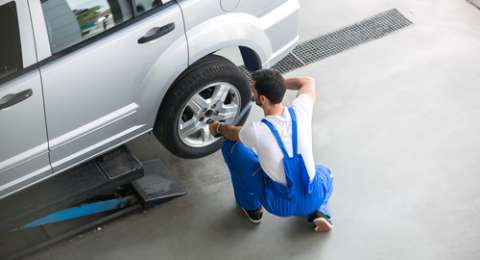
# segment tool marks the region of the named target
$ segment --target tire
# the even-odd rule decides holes
[[[224,119],[226,123],[232,122],[251,99],[251,93],[248,78],[237,66],[225,58],[215,55],[209,55],[192,64],[174,83],[172,87],[167,93],[159,110],[154,128],[154,133],[158,140],[171,152],[177,156],[184,158],[198,158],[206,156],[220,149],[223,143],[223,138],[213,138],[205,128],[207,119]],[[240,120],[240,125],[245,121],[248,115]],[[201,128],[198,132],[193,128]]]

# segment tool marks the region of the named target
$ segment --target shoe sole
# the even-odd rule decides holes
[[[241,208],[241,209],[245,216],[247,216],[247,217],[251,223],[256,224],[262,223],[261,222],[262,219],[257,220],[253,219],[250,217],[245,209]]]
[[[313,222],[315,226],[314,229],[315,232],[323,233],[328,232],[332,230],[333,226],[328,220],[322,217],[314,220]]]

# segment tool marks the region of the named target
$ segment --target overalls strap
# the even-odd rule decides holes
[[[293,154],[291,155],[295,156],[298,152],[297,137],[297,123],[295,114],[292,107],[288,107],[288,110],[290,114],[292,123],[292,138]],[[262,119],[262,122],[267,125],[268,128],[270,129],[274,136],[279,146],[283,153],[286,158],[290,158],[283,142],[277,130],[273,125],[272,123],[265,119]]]
[[[288,110],[290,114],[292,123],[292,140],[293,152],[293,156],[294,156],[298,153],[297,132],[297,122],[295,113],[292,107],[288,107]]]
[[[284,144],[277,130],[273,125],[272,123],[265,119],[262,119],[262,121],[271,131],[279,146],[283,153],[285,158],[289,158],[289,156]]]

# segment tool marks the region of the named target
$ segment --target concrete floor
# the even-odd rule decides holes
[[[287,75],[311,75],[317,79],[318,101],[315,107],[314,130],[314,151],[317,162],[331,167],[335,174],[335,189],[331,204],[335,227],[332,233],[319,235],[312,232],[302,219],[293,218],[283,219],[267,214],[261,226],[252,226],[236,210],[229,178],[219,153],[200,160],[181,160],[170,155],[149,135],[132,142],[130,146],[142,160],[159,157],[169,165],[171,175],[179,178],[189,194],[147,212],[126,217],[104,226],[102,230],[57,245],[33,256],[28,259],[289,259],[448,259],[477,260],[480,256],[480,12],[463,0],[368,0],[359,2],[354,0],[321,1],[303,0],[301,12],[301,39],[307,40],[356,22],[388,9],[396,8],[416,24],[409,28],[290,73]],[[258,119],[261,115],[257,109],[249,119]]]

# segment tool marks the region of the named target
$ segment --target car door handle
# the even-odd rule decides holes
[[[0,111],[12,106],[32,96],[33,92],[32,89],[29,89],[22,91],[15,94],[10,94],[3,96],[5,97],[0,98]]]
[[[174,23],[170,23],[161,27],[155,27],[150,29],[145,35],[138,39],[138,43],[141,44],[148,42],[163,36],[167,34],[175,29],[175,25]]]

